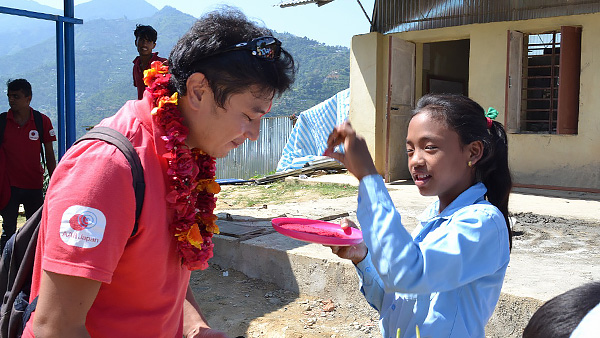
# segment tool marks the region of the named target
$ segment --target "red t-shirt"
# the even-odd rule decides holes
[[[131,237],[135,216],[135,200],[130,167],[124,156],[117,148],[102,141],[84,141],[70,148],[61,160],[52,177],[44,206],[35,259],[31,299],[38,296],[41,270],[102,281],[101,288],[87,316],[86,327],[92,337],[182,337],[183,309],[190,273],[182,264],[176,249],[176,241],[169,230],[170,213],[166,206],[166,160],[161,156],[167,152],[151,120],[149,96],[140,101],[130,101],[114,116],[99,123],[118,130],[129,138],[140,156],[146,184],[145,199],[136,235]],[[30,320],[23,337],[33,337]]]
[[[140,62],[140,55],[133,60],[134,67],[133,65],[133,86],[137,87],[138,95],[138,99],[142,99],[144,91],[146,87],[143,81],[143,73],[145,69],[142,69]],[[149,64],[155,61],[165,62],[167,59],[158,56],[158,52],[154,52],[150,60]]]
[[[43,169],[40,156],[41,146],[40,136],[36,127],[33,115],[33,109],[31,109],[30,118],[22,128],[14,119],[14,115],[11,109],[7,113],[6,126],[2,143],[5,153],[8,165],[6,169],[11,187],[12,186],[24,189],[42,189],[43,185]],[[56,141],[56,136],[50,119],[45,115],[41,113],[43,125],[44,141],[45,143]]]

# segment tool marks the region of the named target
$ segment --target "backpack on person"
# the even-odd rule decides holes
[[[2,304],[0,308],[0,338],[20,338],[31,314],[35,309],[37,302],[37,297],[29,304],[34,263],[39,227],[42,217],[42,205],[7,242],[0,260],[0,295],[3,295]],[[94,128],[77,141],[95,139],[104,141],[117,147],[126,157],[131,167],[136,204],[135,222],[131,237],[137,232],[139,218],[143,204],[145,188],[143,170],[139,156],[128,139],[119,132],[111,128],[99,126]]]

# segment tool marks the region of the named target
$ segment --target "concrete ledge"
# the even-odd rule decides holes
[[[286,290],[308,295],[331,299],[337,302],[363,303],[368,306],[357,287],[358,279],[353,264],[332,254],[329,248],[321,245],[300,242],[276,233],[272,233],[241,241],[233,237],[216,235],[213,239],[215,245],[214,256],[210,261],[224,268],[230,268],[241,272],[250,277],[264,280],[273,283]]]

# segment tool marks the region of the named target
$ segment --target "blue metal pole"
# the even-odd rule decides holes
[[[74,18],[74,0],[64,0],[64,6],[65,16],[61,16],[0,6],[0,14],[5,14],[21,16],[38,19],[56,21],[57,71],[57,105],[58,127],[58,139],[59,143],[58,148],[59,160],[64,154],[66,150],[76,139],[75,120],[75,89],[74,24],[82,24],[83,20]],[[68,44],[65,47],[65,38]],[[65,61],[65,53],[68,55]],[[68,99],[65,105],[65,98]],[[65,83],[65,74],[67,78]]]
[[[74,24],[65,22],[64,32],[65,42],[65,86],[66,98],[65,102],[66,112],[66,143],[68,149],[75,141],[76,137],[75,110],[75,63],[74,40]],[[65,17],[74,18],[74,0],[64,0],[64,11]]]
[[[65,127],[65,106],[64,73],[64,47],[63,26],[63,22],[59,21],[56,21],[56,44],[57,66],[57,106],[58,128],[58,158],[60,160],[66,151]]]

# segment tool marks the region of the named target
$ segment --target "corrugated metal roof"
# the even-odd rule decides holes
[[[376,0],[374,8],[372,31],[383,33],[388,33],[429,29],[463,25],[475,23],[483,23],[503,21],[511,21],[570,15],[600,12],[600,1],[580,0]]]
[[[321,6],[331,2],[335,0],[288,0],[286,1],[282,1],[278,4],[275,6],[279,6],[281,8],[289,7],[308,4],[313,3],[318,4],[316,5]]]

